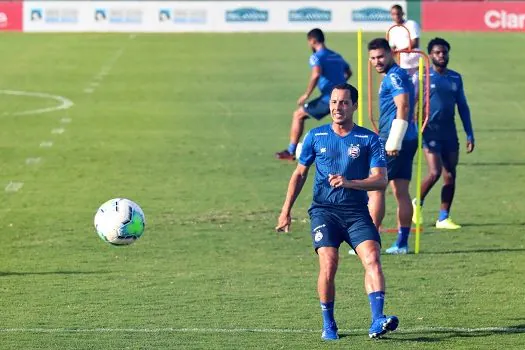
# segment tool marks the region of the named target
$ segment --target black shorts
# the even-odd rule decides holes
[[[417,151],[418,142],[417,138],[413,140],[405,140],[402,142],[402,146],[398,156],[393,157],[391,156],[387,156],[387,162],[388,180],[402,179],[411,180],[412,174],[412,169],[413,159]]]
[[[330,110],[329,103],[328,101],[324,101],[323,102],[322,97],[318,97],[306,103],[305,103],[303,107],[308,115],[316,119],[316,120],[320,120],[325,117],[325,116],[330,114]]]
[[[313,208],[309,211],[311,223],[311,233],[314,250],[323,247],[330,247],[339,248],[342,242],[346,242],[355,250],[358,245],[367,240],[372,240],[378,242],[381,246],[381,240],[380,235],[372,221],[371,217],[367,208],[350,213],[324,208]]]

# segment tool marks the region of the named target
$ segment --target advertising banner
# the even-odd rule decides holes
[[[187,1],[25,1],[23,13],[24,17],[24,31],[125,32],[275,32],[297,31],[302,32],[318,27],[327,31],[355,31],[361,28],[367,31],[386,31],[392,23],[389,13],[390,8],[395,2],[405,6],[405,1]]]
[[[17,2],[9,1],[0,1],[0,31],[21,31],[23,19],[22,18],[22,2],[16,1]]]
[[[525,32],[525,1],[501,1],[469,2],[422,2],[422,29],[430,31],[507,31]]]

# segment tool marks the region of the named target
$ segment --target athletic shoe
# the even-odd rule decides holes
[[[377,339],[385,334],[390,331],[395,331],[399,324],[399,319],[395,316],[384,316],[386,317],[379,318],[372,322],[369,331],[369,337],[373,339]]]
[[[335,340],[339,339],[338,333],[338,329],[336,324],[335,323],[331,323],[329,327],[323,327],[322,336],[321,338],[328,341]]]
[[[391,254],[395,255],[400,254],[408,254],[409,249],[408,245],[404,247],[399,247],[395,244],[390,247],[391,248],[386,249],[385,253],[387,254]]]
[[[283,150],[285,151],[278,152],[275,154],[276,158],[277,158],[281,160],[291,160],[291,161],[295,160],[295,156],[288,151],[289,150]]]
[[[412,201],[413,211],[412,222],[415,224],[417,224],[419,220],[419,224],[423,224],[423,207],[420,208],[419,217],[420,218],[417,218],[416,211],[416,206],[417,208],[416,202],[417,204],[417,200],[415,197]]]
[[[452,218],[447,218],[447,219],[440,221],[436,221],[436,223],[435,227],[439,229],[443,229],[454,230],[459,229],[462,227],[459,225],[454,223],[451,219]]]

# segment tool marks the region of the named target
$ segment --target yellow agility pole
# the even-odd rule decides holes
[[[420,248],[420,242],[421,220],[419,220],[421,211],[421,192],[422,170],[422,144],[423,122],[423,97],[424,93],[423,88],[423,59],[421,56],[419,59],[419,73],[418,80],[419,84],[418,89],[419,90],[418,97],[418,145],[417,160],[416,199],[416,218],[418,218],[416,223],[415,242],[415,254],[419,254]]]
[[[362,30],[358,28],[357,37],[357,82],[358,86],[357,88],[359,93],[358,96],[358,119],[357,123],[359,126],[363,126],[363,93],[362,85],[363,74],[362,69],[363,71],[362,62]]]

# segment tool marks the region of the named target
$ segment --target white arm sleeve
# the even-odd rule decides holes
[[[408,127],[408,122],[404,120],[395,118],[392,123],[390,133],[385,145],[385,151],[397,151],[401,150],[402,144],[406,131]]]

